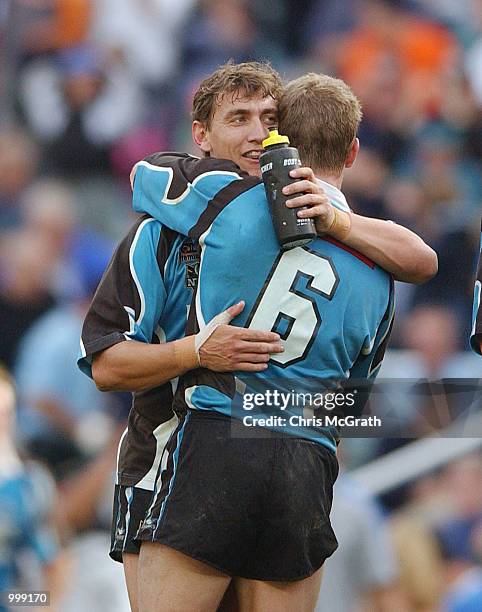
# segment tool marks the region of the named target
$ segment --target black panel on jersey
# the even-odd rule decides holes
[[[187,154],[172,152],[157,152],[143,159],[151,165],[173,169],[172,178],[167,195],[169,199],[175,199],[181,196],[191,183],[201,175],[211,172],[230,172],[237,173],[244,181],[234,181],[219,191],[210,202],[196,224],[189,232],[190,237],[197,239],[208,229],[214,220],[223,209],[227,205],[238,196],[260,183],[261,179],[256,177],[252,177],[233,162],[229,160],[210,157],[198,158]]]
[[[158,152],[148,156],[143,160],[154,166],[169,168],[173,169],[172,179],[167,196],[170,199],[175,199],[179,197],[196,178],[205,173],[214,171],[233,172],[238,174],[243,178],[250,177],[247,173],[239,168],[235,163],[229,160],[213,158],[213,157],[198,158],[185,153],[171,152]]]
[[[237,197],[247,191],[261,182],[261,179],[254,177],[249,177],[242,181],[237,180],[232,182],[217,193],[215,197],[211,200],[205,210],[201,215],[197,223],[189,232],[189,236],[197,240],[212,224],[221,211]]]

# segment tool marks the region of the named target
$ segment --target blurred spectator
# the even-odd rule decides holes
[[[38,159],[39,153],[35,144],[27,132],[20,128],[15,127],[5,128],[0,128],[0,231],[17,227],[21,222],[20,200],[23,192],[37,172]]]
[[[51,602],[51,609],[61,611],[57,606],[63,583],[64,575],[59,560],[59,548],[58,539],[49,515],[56,506],[55,495],[55,487],[45,470],[38,466],[25,464],[20,459],[13,442],[15,415],[15,394],[12,380],[4,369],[0,367],[0,561],[0,589],[2,593],[14,589],[31,589],[50,590]],[[28,552],[31,556],[29,561],[36,562],[40,575],[40,582],[36,584],[29,583],[24,569],[26,564],[23,554]],[[1,600],[0,610],[7,612],[7,608]],[[50,498],[45,498],[45,490],[50,490]]]
[[[27,439],[32,453],[45,459],[59,475],[73,462],[101,449],[111,431],[113,420],[122,413],[122,406],[118,406],[113,395],[100,393],[89,379],[82,375],[76,366],[76,361],[82,324],[92,295],[107,264],[110,251],[88,250],[96,241],[81,240],[73,242],[81,245],[81,249],[73,250],[78,259],[70,262],[70,269],[77,273],[80,285],[69,293],[70,301],[46,312],[22,337],[16,361],[15,374],[20,393],[20,426],[22,436]],[[37,202],[38,206],[27,210],[27,221],[39,236],[43,235],[59,257],[72,243],[72,211],[64,208],[67,200],[63,199],[68,193],[62,185],[50,182],[42,185],[31,202]],[[64,277],[69,278],[69,265],[63,267]]]
[[[363,601],[367,611],[392,612],[409,612],[398,586],[398,571],[394,552],[386,522],[375,500],[367,493],[363,491],[346,475],[342,474],[335,483],[332,512],[332,522],[339,544],[337,551],[325,563],[322,585],[316,608],[318,612],[355,612]]]
[[[46,147],[46,159],[51,170],[72,174],[107,171],[109,167],[109,146],[141,122],[145,102],[138,80],[126,67],[122,61],[107,62],[100,50],[92,46],[86,45],[60,51],[54,56],[33,61],[23,71],[21,79],[21,102],[30,128]]]
[[[390,527],[392,538],[395,547],[400,573],[400,582],[407,599],[409,608],[413,612],[436,612],[439,608],[444,586],[443,577],[443,561],[435,538],[432,531],[432,525],[427,519],[426,512],[412,500],[410,505],[394,514],[390,521]],[[428,499],[434,500],[434,496]],[[435,493],[432,488],[431,494]]]
[[[29,56],[40,54],[63,48],[68,48],[83,43],[87,36],[91,15],[91,0],[34,0],[16,0],[12,2],[14,13],[14,24],[17,30],[17,34],[24,55]]]
[[[363,100],[365,87],[369,86],[374,75],[388,63],[392,71],[399,72],[403,83],[403,92],[409,102],[412,121],[430,112],[439,105],[444,93],[444,78],[456,61],[458,49],[457,41],[448,30],[439,23],[425,19],[406,9],[406,3],[394,2],[387,0],[365,0],[358,4],[357,25],[353,31],[346,35],[339,48],[336,60],[337,70],[341,78],[346,79]]]
[[[23,335],[33,322],[50,309],[56,302],[51,289],[51,272],[55,265],[56,258],[46,237],[26,230],[17,230],[0,236],[0,358],[9,368],[13,367],[18,344]]]
[[[77,471],[62,483],[60,502],[62,509],[62,519],[72,536],[69,551],[72,563],[71,574],[76,578],[70,581],[61,603],[62,609],[71,612],[83,612],[87,609],[91,612],[129,612],[130,608],[121,565],[112,562],[105,552],[109,546],[109,536],[113,489],[112,482],[115,471],[116,458],[120,432],[118,427],[109,438],[103,449],[93,459],[79,467]]]
[[[112,58],[117,56],[123,58],[135,78],[140,79],[143,84],[158,91],[159,86],[172,77],[179,60],[179,47],[178,34],[186,16],[195,4],[195,0],[178,0],[174,3],[168,0],[96,0],[94,8],[95,10],[90,39],[99,47],[107,51],[108,55]]]
[[[220,3],[215,0],[201,0],[186,25],[182,39],[182,56],[183,78],[187,79],[189,86],[188,90],[194,89],[198,81],[220,65],[232,58],[236,63],[261,58],[270,58],[275,65],[282,57],[282,50],[276,47],[276,37],[272,37],[267,33],[261,32],[255,19],[253,9],[247,0],[226,0]]]
[[[454,464],[447,469],[444,483],[454,504],[452,515],[438,528],[437,532],[443,553],[447,561],[446,570],[447,591],[443,605],[443,610],[449,612],[478,612],[482,599],[482,576],[480,540],[482,525],[482,491],[480,484],[482,477],[482,463],[479,455],[472,455]]]
[[[56,258],[55,263],[51,270],[51,287],[57,297],[67,299],[89,296],[94,291],[113,251],[113,244],[107,239],[90,229],[79,224],[80,213],[76,195],[68,183],[58,179],[44,179],[37,181],[24,191],[22,201],[22,210],[25,229],[40,236],[44,236]]]
[[[457,462],[447,468],[444,480],[444,484],[453,500],[453,508],[451,517],[438,527],[438,535],[444,551],[451,559],[458,559],[473,562],[479,561],[479,551],[476,546],[475,535],[482,525],[482,488],[480,484],[482,480],[482,464],[479,455],[473,455]]]
[[[404,346],[410,350],[414,351],[412,371],[408,377],[415,377],[431,379],[444,378],[479,378],[482,373],[482,364],[476,355],[458,353],[462,346],[459,346],[458,323],[454,314],[448,306],[426,305],[415,308],[404,322],[402,335]],[[458,365],[461,360],[463,364],[463,369]],[[400,371],[401,376],[408,374]]]
[[[116,408],[113,396],[99,392],[91,381],[81,374],[76,365],[79,338],[82,324],[89,301],[81,301],[74,304],[59,307],[47,313],[24,335],[19,350],[16,369],[16,378],[20,393],[20,433],[28,442],[31,453],[46,460],[55,471],[58,477],[62,476],[85,456],[99,450],[105,443],[111,432],[116,413],[121,411],[120,407]]]

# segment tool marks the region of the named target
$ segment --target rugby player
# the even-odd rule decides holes
[[[111,557],[123,561],[132,608],[136,609],[136,579],[138,545],[132,540],[148,506],[164,444],[176,423],[171,407],[173,384],[162,384],[197,365],[198,358],[189,339],[188,355],[175,349],[177,340],[183,336],[187,310],[195,283],[198,253],[193,242],[163,227],[156,221],[142,218],[133,228],[118,249],[102,281],[84,325],[82,355],[78,365],[89,375],[93,375],[99,387],[106,390],[134,390],[134,398],[128,426],[120,446],[115,500]],[[244,171],[259,176],[259,166],[255,158],[268,131],[276,122],[276,102],[281,92],[281,82],[275,72],[265,64],[250,63],[222,67],[203,83],[195,97],[193,119],[193,137],[213,157],[231,157]],[[378,228],[370,225],[374,221],[353,215],[350,238],[360,250],[369,249],[368,254],[404,281],[421,281],[433,274],[433,253],[417,236],[394,224],[386,228],[392,244],[386,243]],[[220,325],[199,352],[203,366],[226,371],[244,369],[254,371],[264,369],[269,353],[279,350],[278,335],[256,333]],[[242,88],[268,102],[268,107],[255,105],[246,116],[231,118],[238,134],[223,141],[224,126],[218,124],[217,102],[223,92],[231,93]],[[313,214],[323,220],[321,230],[326,230],[330,222],[331,203],[315,183],[302,203],[313,205]],[[208,145],[202,142],[202,130],[210,127],[215,140]]]
[[[233,576],[242,609],[311,610],[315,604],[323,561],[337,548],[329,521],[332,487],[337,473],[336,438],[331,430],[314,428],[264,440],[231,437],[231,413],[237,380],[249,382],[242,374],[215,374],[203,369],[185,374],[175,399],[180,422],[168,445],[165,470],[160,472],[151,506],[138,534],[141,544],[139,588],[140,610],[215,610]],[[233,159],[239,166],[215,159],[199,159],[180,154],[165,154],[137,165],[134,174],[134,209],[157,218],[179,232],[199,240],[203,248],[194,317],[190,317],[189,331],[194,332],[232,295],[245,296],[247,309],[236,318],[236,324],[248,328],[272,329],[280,333],[285,351],[271,356],[268,370],[253,375],[268,389],[273,376],[289,379],[368,377],[376,375],[387,342],[393,314],[392,284],[388,275],[363,256],[337,242],[317,239],[307,247],[282,253],[275,238],[261,182],[242,173],[243,142],[237,138],[239,127],[255,119],[261,132],[264,127],[258,117],[273,104],[267,97],[247,93],[239,84],[229,94],[217,95],[211,117],[193,123],[193,136],[208,155]],[[332,201],[331,216],[326,214],[327,229],[348,242],[352,217],[340,188],[344,170],[354,163],[359,147],[356,131],[362,114],[358,102],[344,82],[310,74],[288,85],[280,104],[280,125],[300,151],[302,159],[316,170],[317,181],[302,181],[286,190],[318,194],[320,182]],[[262,147],[247,150],[254,164]],[[295,204],[304,205],[307,196],[297,197]],[[310,169],[297,174],[314,179]]]

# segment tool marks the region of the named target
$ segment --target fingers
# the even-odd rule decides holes
[[[239,353],[239,359],[246,363],[259,364],[268,363],[270,356],[268,353]]]
[[[312,207],[316,206],[331,207],[331,205],[328,199],[325,195],[307,193],[286,201],[286,206],[289,208],[296,208],[304,206]]]
[[[236,369],[240,371],[253,372],[260,372],[266,370],[268,367],[268,363],[256,364],[245,362],[243,362],[239,364],[238,365]]]
[[[231,320],[240,314],[243,310],[245,305],[245,301],[241,301],[236,304],[227,308],[226,312],[228,313],[229,317],[229,321]]]
[[[291,183],[283,188],[283,194],[287,196],[292,195],[298,193],[317,193],[321,195],[325,195],[323,189],[316,183],[312,182],[308,180],[301,180]]]
[[[329,221],[333,220],[334,213],[331,205],[326,206],[324,205],[316,205],[302,209],[297,212],[297,216],[301,218],[316,218],[320,217]]]
[[[280,338],[279,334],[272,332],[243,328],[237,328],[237,330],[241,339],[246,341],[253,342],[263,342],[274,343],[279,342]]]
[[[298,167],[300,168],[295,168],[290,171],[290,177],[297,179],[307,179],[311,182],[316,183],[316,178],[313,171],[310,167]]]
[[[239,353],[243,355],[243,360],[245,354],[267,354],[280,353],[284,352],[284,348],[281,343],[277,342],[275,343],[253,342],[243,342],[238,343],[237,349]]]

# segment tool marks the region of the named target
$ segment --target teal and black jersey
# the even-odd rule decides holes
[[[306,389],[307,381],[316,381],[317,389],[330,390],[334,384],[354,376],[358,378],[374,377],[381,362],[393,316],[393,284],[390,276],[364,257],[333,240],[317,238],[307,246],[281,252],[274,233],[263,185],[258,179],[243,174],[237,166],[225,160],[199,159],[180,154],[167,154],[156,158],[155,163],[141,162],[137,165],[134,186],[134,207],[139,212],[146,212],[173,229],[198,240],[202,250],[194,313],[190,321],[191,331],[204,326],[216,314],[240,300],[246,301],[245,309],[232,323],[238,326],[279,332],[285,352],[272,356],[267,370],[253,376],[236,371],[235,376],[200,370],[185,376],[183,401],[187,407],[203,410],[213,410],[237,416],[243,413],[234,412],[236,389],[268,389],[272,387],[284,390]],[[303,436],[316,440],[335,450],[335,437],[326,430],[311,426],[303,431]]]
[[[136,341],[154,344],[175,340],[184,337],[188,312],[197,280],[197,271],[199,260],[199,249],[196,242],[165,227],[157,220],[145,215],[136,222],[117,248],[93,298],[83,325],[78,363],[81,370],[91,377],[91,365],[94,354],[123,341]],[[172,400],[177,381],[172,381],[159,387],[134,393],[132,408],[129,418],[129,434],[119,456],[119,472],[121,484],[128,486],[135,484],[148,473],[159,446],[162,432],[159,426],[173,419]],[[147,445],[152,445],[141,452],[136,452]]]
[[[482,230],[481,233],[481,237],[479,253],[479,257],[477,271],[477,276],[475,281],[474,290],[472,321],[472,327],[470,339],[470,343],[473,350],[477,353],[482,354],[481,344],[482,346],[482,319],[481,296],[482,274]]]

